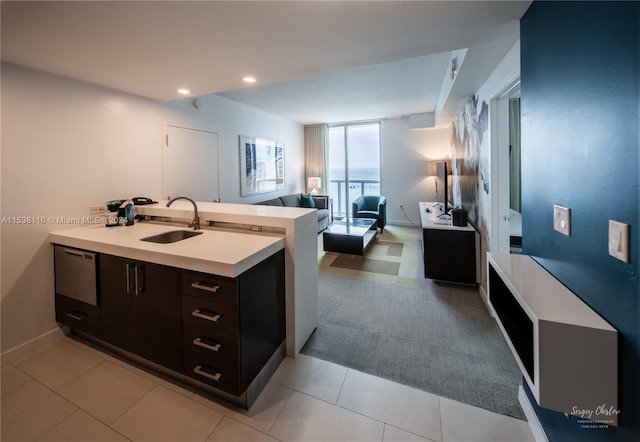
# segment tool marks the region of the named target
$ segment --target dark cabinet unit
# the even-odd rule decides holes
[[[476,231],[429,229],[423,229],[423,244],[425,277],[436,280],[469,284],[476,284],[478,280],[476,254],[477,256]]]
[[[136,356],[171,370],[176,378],[207,389],[205,384],[215,387],[215,392],[224,396],[230,395],[238,399],[237,404],[248,408],[284,356],[285,316],[284,250],[277,252],[234,278],[196,272],[117,256],[78,251],[56,252],[56,320],[82,335],[116,350],[124,350],[127,357]],[[94,266],[87,265],[90,254]],[[257,376],[266,367],[266,375]],[[84,296],[91,291],[91,297]]]
[[[285,339],[284,268],[284,256],[282,250],[235,278],[227,278],[208,274],[186,271],[182,271],[182,284],[183,300],[182,307],[184,362],[184,374],[237,396],[246,390],[257,375]]]
[[[442,218],[437,203],[429,202],[419,202],[422,232],[422,243],[425,277],[439,281],[466,284],[476,284],[480,282],[481,271],[479,267],[480,263],[480,235],[473,225],[453,226],[451,219]]]
[[[101,339],[116,346],[173,370],[182,370],[182,343],[181,296],[180,285],[181,269],[109,255],[101,255],[99,270],[102,320]]]

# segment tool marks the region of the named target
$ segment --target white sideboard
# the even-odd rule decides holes
[[[492,311],[538,404],[542,407],[612,425],[618,425],[618,331],[607,322],[531,257],[526,255],[487,253],[488,301]]]

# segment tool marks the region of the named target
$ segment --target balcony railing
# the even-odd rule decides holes
[[[329,195],[333,200],[333,204],[334,216],[338,216],[342,217],[347,216],[347,203],[350,211],[350,205],[357,197],[365,195],[380,195],[380,180],[349,180],[348,191],[347,190],[346,181],[341,179],[331,179],[329,182]]]

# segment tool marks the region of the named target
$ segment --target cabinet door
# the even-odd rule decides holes
[[[132,290],[131,269],[136,264],[134,260],[108,255],[101,255],[99,267],[102,319],[102,339],[107,342],[125,350],[136,353],[137,349],[137,324],[135,306],[135,294]]]
[[[462,231],[431,229],[423,229],[423,236],[425,277],[437,280],[471,284],[476,284],[476,264],[475,233],[470,231]]]
[[[144,284],[135,296],[137,314],[138,348],[138,354],[142,357],[177,371],[182,371],[182,344],[181,271],[175,268],[149,263],[138,263],[138,278],[144,280]]]
[[[102,254],[100,262],[100,283],[102,299],[102,338],[107,342],[142,357],[174,370],[182,370],[182,347],[180,270],[170,267]]]

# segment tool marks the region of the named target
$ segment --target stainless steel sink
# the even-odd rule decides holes
[[[141,241],[160,243],[164,244],[177,242],[191,237],[199,235],[203,233],[202,231],[184,230],[175,230],[143,238],[141,238]]]

